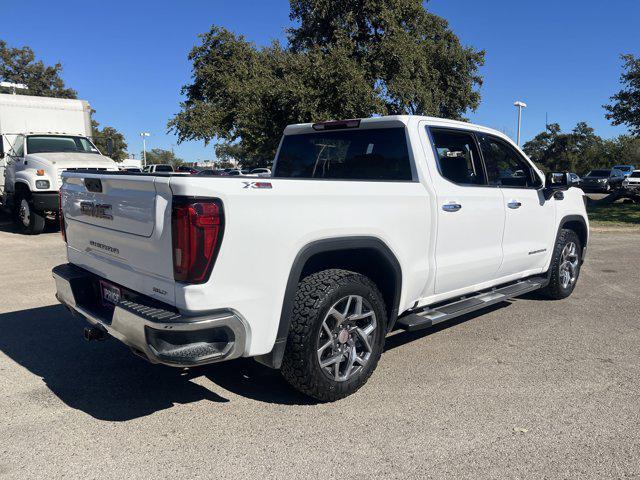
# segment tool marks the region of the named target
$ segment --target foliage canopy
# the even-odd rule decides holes
[[[605,115],[607,119],[611,120],[613,125],[627,125],[633,135],[640,137],[640,58],[635,58],[632,54],[620,55],[624,63],[624,70],[620,78],[624,88],[611,97],[612,103],[603,107],[609,112]]]
[[[146,152],[146,165],[159,164],[166,164],[171,165],[175,167],[179,166],[183,164],[183,160],[179,158],[175,155],[173,151],[159,148],[155,148]],[[141,151],[140,158],[143,158],[143,154]]]
[[[0,40],[0,78],[8,82],[25,84],[29,90],[20,90],[16,92],[27,95],[63,98],[78,98],[75,90],[66,87],[61,77],[62,66],[59,62],[52,66],[47,66],[40,60],[36,61],[34,52],[30,47],[14,48],[8,47],[5,41]],[[0,93],[11,93],[9,88],[0,88]]]
[[[615,165],[626,164],[640,166],[640,138],[624,135],[611,139],[603,139],[594,133],[593,129],[584,122],[579,122],[570,133],[562,133],[560,127],[557,123],[551,124],[546,129],[524,144],[523,149],[528,156],[542,168],[547,171],[571,171],[583,175],[590,170],[598,168],[609,168]]]
[[[186,99],[181,105],[181,110],[168,124],[169,130],[177,133],[179,141],[190,140],[218,141],[217,152],[228,155],[231,151],[246,166],[266,165],[273,159],[282,131],[287,124],[322,120],[392,114],[419,114],[459,118],[479,105],[481,78],[478,71],[484,60],[484,52],[462,46],[445,20],[425,10],[420,0],[291,0],[291,18],[296,26],[288,31],[288,44],[284,46],[276,42],[262,49],[224,28],[215,26],[200,37],[201,43],[194,47],[189,56],[193,70],[192,82],[181,89]]]
[[[0,79],[14,83],[21,83],[27,85],[27,90],[17,90],[15,94],[77,99],[77,92],[71,88],[67,88],[60,75],[62,71],[62,66],[59,62],[52,66],[47,66],[40,60],[36,61],[34,52],[30,47],[14,48],[8,47],[5,41],[0,40]],[[92,120],[92,137],[95,144],[103,154],[107,155],[107,138],[111,138],[114,146],[114,151],[112,158],[117,161],[122,161],[126,156],[127,145],[123,135],[114,128],[107,126],[100,129],[98,121]],[[0,88],[0,93],[11,93],[9,88]]]

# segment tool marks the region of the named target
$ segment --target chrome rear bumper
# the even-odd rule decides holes
[[[158,306],[123,299],[109,312],[91,307],[95,301],[88,286],[98,278],[91,273],[72,264],[63,264],[54,268],[52,272],[56,285],[56,298],[71,311],[83,317],[90,323],[104,329],[107,333],[131,347],[134,352],[152,362],[178,367],[199,365],[237,358],[243,355],[248,337],[248,328],[246,323],[237,312],[230,310],[222,310],[203,315],[191,316]]]

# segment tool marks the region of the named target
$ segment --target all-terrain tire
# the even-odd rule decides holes
[[[539,292],[547,298],[557,300],[567,298],[573,292],[579,276],[581,265],[581,260],[582,246],[579,238],[575,231],[568,229],[561,229],[554,248],[550,269],[550,283]],[[564,286],[561,279],[561,265],[563,261],[562,255],[565,247],[572,242],[575,244],[577,250],[578,258],[574,281],[567,286]]]
[[[307,395],[321,401],[334,401],[345,397],[355,392],[364,385],[376,367],[382,353],[386,334],[387,316],[383,298],[376,285],[369,278],[354,272],[338,269],[330,269],[311,274],[299,282],[294,302],[291,323],[281,370],[282,375],[294,388]],[[376,329],[372,332],[371,353],[367,362],[350,378],[341,382],[330,378],[326,371],[322,369],[318,354],[318,341],[323,322],[331,307],[341,299],[352,295],[362,297],[370,306],[375,315],[377,324]]]

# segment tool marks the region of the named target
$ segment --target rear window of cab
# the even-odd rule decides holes
[[[281,178],[366,180],[373,181],[412,181],[412,172],[405,131],[405,127],[392,127],[388,128],[331,130],[302,134],[284,135],[272,177]]]

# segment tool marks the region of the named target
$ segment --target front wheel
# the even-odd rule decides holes
[[[358,390],[368,379],[377,365],[383,349],[387,321],[385,305],[377,286],[367,277],[351,271],[332,269],[315,273],[303,279],[299,284],[295,299],[291,324],[281,371],[285,379],[300,392],[322,401],[333,401],[347,396]]]
[[[45,227],[45,217],[32,209],[34,208],[28,198],[23,197],[19,199],[16,211],[16,223],[24,233],[31,235],[41,234]]]
[[[562,229],[558,237],[554,250],[550,270],[550,283],[541,291],[545,296],[551,299],[564,299],[571,295],[577,282],[581,268],[580,259],[582,249],[580,240],[577,234],[572,230],[566,229]]]

